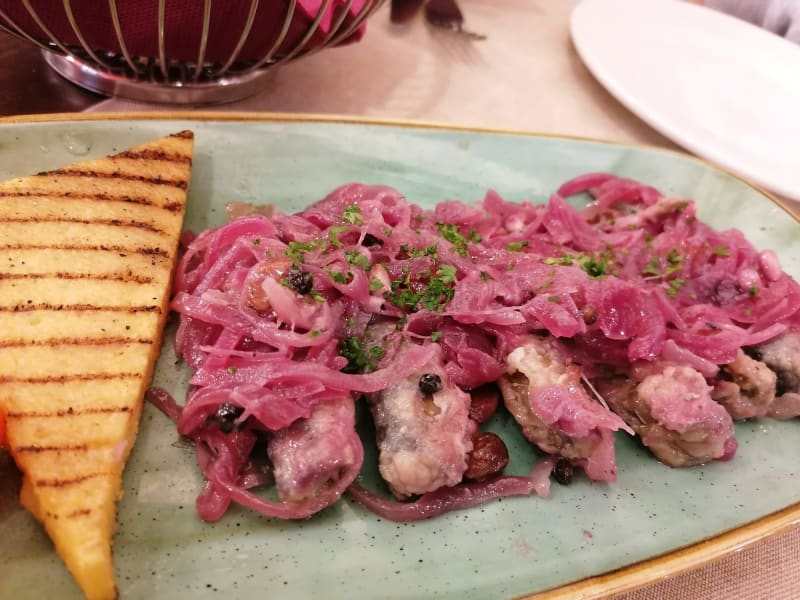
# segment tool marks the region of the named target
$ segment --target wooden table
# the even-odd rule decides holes
[[[103,97],[84,90],[68,82],[56,74],[45,62],[40,50],[32,44],[24,42],[4,33],[0,33],[0,116],[65,112],[79,112],[99,102]]]

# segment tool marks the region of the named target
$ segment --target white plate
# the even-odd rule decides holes
[[[591,72],[618,100],[650,125],[683,147],[782,195],[800,199],[800,47],[760,28],[725,14],[679,0],[585,0],[572,12],[571,33],[576,49]]]

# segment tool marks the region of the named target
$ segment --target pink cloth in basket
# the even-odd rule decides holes
[[[47,33],[19,0],[0,0],[0,8],[9,19],[0,18],[0,23],[13,33],[20,29],[35,39],[46,42],[54,38],[67,47],[81,47],[80,38],[71,25],[62,0],[32,0],[30,4]],[[167,60],[197,61],[201,43],[204,3],[199,0],[173,0],[166,2],[164,35]],[[125,45],[130,56],[158,58],[158,0],[117,0],[116,5]],[[252,0],[226,0],[212,3],[205,62],[225,63],[232,54],[244,30]],[[116,34],[109,3],[96,0],[72,0],[70,6],[80,34],[93,51],[121,53],[122,49]],[[287,0],[268,0],[259,2],[250,32],[237,60],[258,60],[264,57],[277,39],[283,27],[291,3]],[[325,4],[324,0],[298,0],[288,31],[275,56],[285,55],[302,41],[318,12]],[[315,32],[305,45],[306,49],[318,46],[324,42],[347,6],[347,0],[331,0]],[[333,34],[337,35],[350,29],[368,0],[353,0],[340,27]],[[361,38],[365,28],[363,24],[339,43],[355,42]]]

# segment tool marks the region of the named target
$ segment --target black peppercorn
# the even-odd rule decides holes
[[[557,461],[553,471],[553,476],[558,483],[562,485],[569,485],[571,482],[574,470],[572,463],[568,459],[562,458]]]
[[[234,421],[242,414],[244,409],[231,403],[223,403],[218,407],[213,419],[216,421],[220,430],[225,433],[229,433],[233,431],[234,425]]]
[[[297,292],[297,293],[305,295],[312,291],[313,285],[313,278],[310,272],[303,271],[295,267],[287,272],[284,278],[284,281],[286,285]]]
[[[419,389],[424,394],[432,394],[438,392],[442,386],[442,381],[439,375],[431,373],[426,373],[421,376],[419,380]]]

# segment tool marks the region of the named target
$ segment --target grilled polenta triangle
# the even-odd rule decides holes
[[[28,177],[0,183],[0,406],[7,414],[7,444],[23,475],[21,501],[44,525],[63,561],[89,600],[108,600],[116,596],[111,549],[123,468],[135,440],[145,389],[149,386],[168,310],[169,290],[184,213],[193,149],[193,133],[182,132],[103,158]]]

